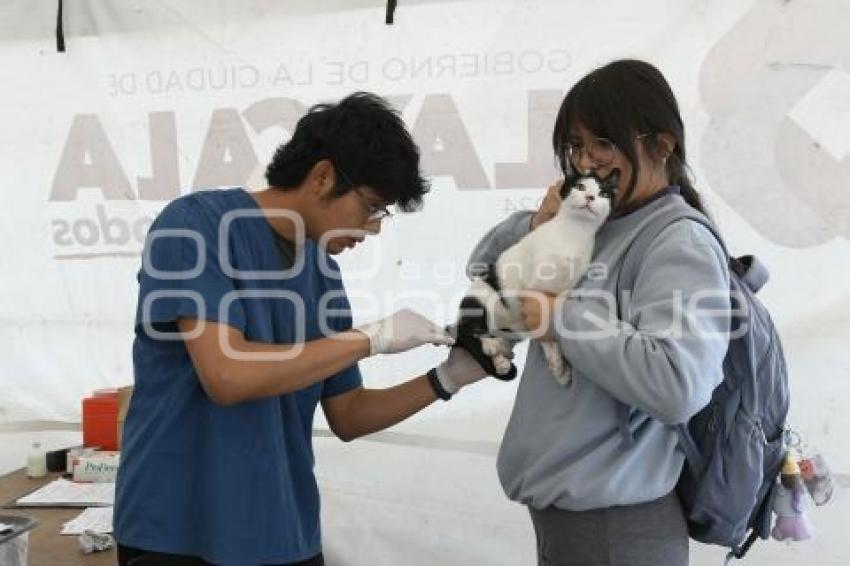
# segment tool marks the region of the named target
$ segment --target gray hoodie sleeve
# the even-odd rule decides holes
[[[467,275],[471,277],[479,272],[476,267],[489,265],[495,262],[502,253],[530,232],[530,224],[534,211],[517,211],[491,229],[476,246],[470,256],[467,266]]]
[[[619,400],[669,424],[685,422],[709,402],[712,392],[722,378],[722,364],[728,345],[730,317],[729,276],[723,251],[707,229],[690,220],[675,221],[660,234],[641,265],[634,287],[629,311],[623,314],[624,321],[618,319],[615,304],[609,294],[575,292],[562,303],[557,314],[562,351],[575,369]],[[609,277],[617,277],[620,272],[614,271]]]

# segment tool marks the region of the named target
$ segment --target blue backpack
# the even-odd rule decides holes
[[[727,564],[734,558],[742,558],[758,538],[767,539],[770,532],[775,485],[786,452],[785,439],[786,418],[789,408],[789,392],[786,364],[778,334],[767,310],[755,295],[768,279],[767,269],[752,256],[729,259],[732,311],[729,346],[723,365],[723,379],[713,392],[711,402],[685,424],[678,425],[679,445],[687,459],[676,488],[686,516],[690,537],[700,542],[728,547]],[[679,203],[653,218],[627,249],[620,277],[618,296],[633,289],[639,264],[658,235],[672,223],[686,218],[700,223],[712,232],[726,253],[726,248],[717,230],[708,218],[684,203]],[[624,406],[623,417],[628,418],[629,408]]]

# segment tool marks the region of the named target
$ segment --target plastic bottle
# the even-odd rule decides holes
[[[32,450],[27,457],[27,470],[26,475],[31,478],[42,478],[47,474],[46,463],[46,456],[39,442],[34,442],[32,446]]]

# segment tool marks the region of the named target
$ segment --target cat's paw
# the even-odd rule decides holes
[[[501,376],[509,373],[511,369],[512,365],[511,360],[504,356],[500,355],[493,356],[493,362],[496,369],[497,374]]]
[[[560,385],[565,387],[569,387],[572,383],[572,370],[570,366],[566,364],[561,364],[561,367],[557,368],[551,368],[555,381]]]
[[[482,352],[492,359],[496,372],[500,376],[506,375],[511,371],[513,354],[511,346],[507,340],[496,337],[481,337]]]
[[[509,359],[513,357],[513,354],[511,345],[506,339],[497,337],[487,336],[480,337],[483,352],[490,357],[501,356]]]
[[[572,377],[572,372],[570,367],[564,358],[557,343],[555,342],[543,342],[541,345],[550,370],[556,382],[563,386],[570,385]]]

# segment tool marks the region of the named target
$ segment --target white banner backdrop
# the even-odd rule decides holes
[[[393,26],[385,26],[382,2],[201,2],[75,2],[66,4],[67,53],[55,50],[55,5],[14,0],[0,5],[0,106],[4,127],[0,131],[2,274],[0,281],[0,425],[34,420],[79,421],[81,399],[94,389],[132,382],[130,351],[140,249],[151,218],[171,199],[197,188],[231,185],[262,186],[262,167],[308,106],[365,89],[391,98],[413,131],[434,186],[422,212],[394,218],[375,242],[340,258],[358,320],[408,306],[445,323],[451,320],[465,282],[461,272],[468,252],[486,230],[514,210],[535,207],[557,173],[549,143],[554,114],[566,89],[590,69],[618,57],[638,57],[657,64],[673,84],[688,128],[688,152],[696,180],[734,253],[757,253],[771,269],[772,279],[762,293],[783,335],[792,372],[794,424],[843,472],[850,470],[848,400],[850,181],[850,3],[840,0],[608,1],[414,1],[400,3]],[[516,386],[493,381],[480,385],[446,406],[435,406],[374,441],[344,445],[324,439],[317,440],[330,555],[343,564],[531,563],[533,540],[521,508],[504,500],[495,478],[493,461]],[[431,367],[444,353],[425,350],[363,363],[367,386],[383,387]],[[773,565],[812,554],[846,564],[850,557],[817,541],[802,551],[766,551]]]

